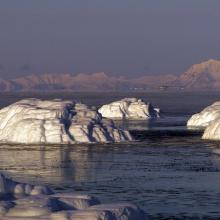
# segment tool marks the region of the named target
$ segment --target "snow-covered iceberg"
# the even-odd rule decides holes
[[[192,115],[192,117],[188,120],[187,125],[189,127],[206,127],[214,121],[219,118],[220,118],[220,102],[216,102],[211,105],[207,107],[199,113]]]
[[[188,120],[187,125],[189,127],[200,127],[205,128],[205,130],[203,134],[202,139],[219,140],[220,140],[220,102],[216,102],[202,110],[200,113],[195,114]]]
[[[147,215],[135,205],[128,203],[100,204],[99,200],[92,196],[75,193],[54,193],[51,189],[46,186],[40,186],[17,182],[5,177],[4,175],[0,173],[0,219],[5,220],[73,220],[71,219],[80,220],[148,220]]]
[[[219,118],[215,120],[210,123],[206,128],[202,137],[202,139],[218,140],[220,140],[220,118]]]
[[[88,143],[98,142],[102,143],[113,142],[130,141],[132,138],[128,131],[116,128],[113,122],[107,119],[103,119],[100,113],[95,109],[82,104],[71,101],[65,101],[57,99],[55,100],[45,101],[38,99],[24,99],[0,110],[0,143],[41,144],[39,143],[56,144]]]
[[[102,114],[102,116],[106,118],[117,119],[121,119],[140,120],[144,120],[146,119],[159,117],[159,109],[155,108],[150,104],[152,103],[146,103],[140,99],[134,98],[124,98],[124,99],[110,103],[110,104],[103,105],[98,111]]]

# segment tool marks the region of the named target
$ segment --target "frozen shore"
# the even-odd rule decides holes
[[[133,204],[127,203],[101,204],[99,200],[89,195],[83,195],[76,193],[54,193],[52,190],[45,186],[39,186],[16,182],[7,178],[2,174],[0,174],[0,218],[3,220],[74,220],[142,220],[146,220],[147,218],[143,211]]]

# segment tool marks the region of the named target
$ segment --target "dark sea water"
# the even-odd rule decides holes
[[[48,99],[57,98],[75,99],[91,105],[99,106],[105,103],[125,97],[138,97],[151,102],[162,110],[161,119],[144,122],[137,121],[127,122],[115,122],[119,126],[129,129],[137,141],[131,143],[115,144],[104,144],[61,146],[44,146],[0,145],[0,170],[16,180],[34,183],[45,183],[57,191],[76,191],[97,196],[103,202],[129,201],[138,205],[148,213],[152,219],[220,219],[220,142],[205,141],[201,139],[202,131],[196,130],[186,130],[186,122],[190,115],[220,99],[220,93],[117,93],[71,93],[27,94],[1,94],[1,108],[19,99],[29,97],[35,97]]]

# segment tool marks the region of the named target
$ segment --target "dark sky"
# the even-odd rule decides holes
[[[153,73],[181,73],[191,65],[210,58],[220,59],[220,0],[0,0],[0,77],[10,77],[29,73],[60,72],[70,72],[70,73],[103,71],[114,74],[127,74],[131,76]]]

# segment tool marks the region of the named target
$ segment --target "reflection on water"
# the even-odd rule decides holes
[[[119,121],[121,120],[116,120],[115,123],[118,127],[129,130],[134,130],[143,131],[150,130],[148,131],[157,130],[163,130],[167,131],[168,130],[172,130],[176,131],[177,129],[180,130],[186,130],[186,122],[190,116],[186,115],[182,116],[165,116],[163,115],[159,118],[153,118],[146,120],[127,120]]]
[[[91,146],[82,145],[82,146],[30,146],[10,146],[4,145],[0,147],[0,165],[1,169],[6,171],[12,176],[14,176],[20,180],[24,179],[25,176],[26,181],[36,181],[36,179],[42,182],[50,184],[61,184],[67,182],[78,182],[96,174],[92,173],[96,171],[96,169],[93,163],[89,163],[92,157],[93,152],[91,150]]]
[[[58,190],[63,190],[70,191],[74,190],[83,192],[98,196],[101,200],[106,202],[115,201],[131,201],[139,205],[154,217],[169,216],[192,216],[198,216],[220,217],[220,186],[220,144],[213,142],[207,142],[200,140],[200,134],[196,133],[190,133],[180,136],[171,135],[159,132],[157,138],[149,138],[148,136],[140,142],[124,144],[88,145],[69,146],[61,147],[57,146],[37,147],[7,146],[5,145],[0,147],[0,169],[19,180],[31,182],[46,183]]]

